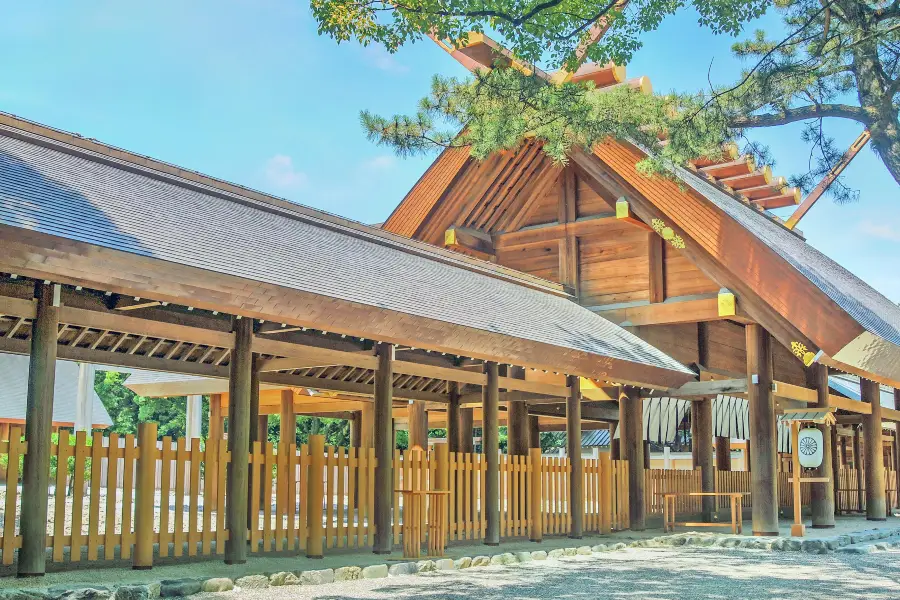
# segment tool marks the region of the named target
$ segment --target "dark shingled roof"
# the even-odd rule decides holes
[[[512,278],[486,275],[485,270],[452,264],[443,253],[423,251],[422,244],[407,243],[361,225],[344,226],[322,213],[305,208],[303,214],[275,205],[183,180],[142,166],[0,126],[0,224],[29,229],[98,246],[477,329],[690,374],[680,363],[628,332],[566,298],[523,285]]]
[[[715,186],[685,169],[678,169],[677,174],[680,179],[731,217],[773,250],[843,309],[867,331],[895,345],[900,347],[900,308],[849,271],[768,216],[739,201]]]

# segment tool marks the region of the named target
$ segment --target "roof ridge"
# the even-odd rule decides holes
[[[404,236],[263,192],[144,155],[119,148],[94,139],[48,126],[0,111],[0,133],[19,138],[70,154],[82,154],[140,174],[216,195],[222,198],[334,230],[426,258],[556,295],[569,297],[563,286],[544,279]]]

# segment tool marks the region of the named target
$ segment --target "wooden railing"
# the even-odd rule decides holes
[[[223,555],[230,533],[225,524],[226,475],[231,458],[225,441],[214,443],[154,436],[72,435],[63,430],[51,447],[51,481],[46,543],[57,569],[77,563],[132,559],[148,567],[154,560]],[[303,552],[315,537],[323,548],[369,548],[374,542],[374,451],[324,446],[320,436],[313,452],[308,445],[255,443],[249,454],[248,540],[250,553]],[[448,453],[446,446],[430,451],[396,451],[393,458],[394,490],[449,489],[446,535],[450,541],[483,539],[486,530],[485,497],[486,463],[481,454]],[[537,455],[500,457],[500,533],[505,538],[530,536],[534,514],[539,516],[543,535],[567,534],[571,525],[569,510],[570,459]],[[605,532],[629,527],[627,462],[606,458],[583,460],[585,506],[584,531]],[[22,462],[27,450],[20,428],[11,428],[10,441],[0,441],[0,462],[7,467],[6,493],[0,504],[0,562],[11,565],[22,542],[19,532]],[[395,494],[392,528],[395,543],[400,544],[403,510],[399,492]]]

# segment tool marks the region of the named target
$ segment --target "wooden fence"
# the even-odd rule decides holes
[[[51,469],[47,542],[51,561],[61,564],[117,560],[155,553],[161,559],[223,555],[229,534],[225,524],[226,474],[230,458],[226,442],[202,444],[200,440],[138,439],[134,436],[69,434],[65,429],[51,448]],[[308,536],[321,534],[324,548],[368,548],[374,543],[374,450],[327,447],[311,454],[309,446],[255,444],[249,455],[248,541],[251,553],[304,551]],[[449,453],[444,446],[435,451],[394,451],[393,490],[450,489],[447,534],[450,541],[483,539],[486,527],[484,507],[486,463],[481,454]],[[529,535],[535,501],[543,530],[547,535],[569,533],[569,459],[556,457],[532,457],[500,456],[500,531],[503,538]],[[603,532],[629,527],[627,462],[604,459],[584,459],[585,531]],[[20,428],[11,428],[10,441],[0,442],[0,462],[7,463],[7,485],[0,501],[0,562],[10,566],[21,543],[19,528],[22,460],[27,450]],[[395,543],[399,544],[403,515],[402,498],[395,492],[392,528]],[[136,526],[140,514],[147,527],[139,532]],[[321,487],[313,484],[319,472]]]
[[[836,504],[837,510],[841,512],[862,512],[866,511],[865,500],[865,473],[858,479],[860,474],[853,468],[842,466],[839,471]],[[886,499],[888,508],[899,506],[896,485],[896,471],[885,469]],[[863,483],[860,488],[859,482]]]
[[[645,505],[648,514],[663,514],[663,494],[668,493],[682,494],[701,491],[701,470],[675,470],[651,469],[645,471]],[[676,500],[675,509],[677,513],[697,513],[701,510],[699,497],[679,496]]]

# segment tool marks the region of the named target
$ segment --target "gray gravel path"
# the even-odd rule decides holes
[[[543,561],[507,567],[490,567],[408,577],[344,582],[318,586],[294,586],[193,596],[197,600],[286,600],[290,599],[363,600],[414,598],[428,600],[492,600],[511,599],[544,600],[563,598],[592,600],[611,599],[692,599],[799,598],[884,599],[900,597],[900,552],[882,552],[866,555],[815,555],[744,551],[677,549],[629,549],[600,556],[566,558],[561,561]]]

